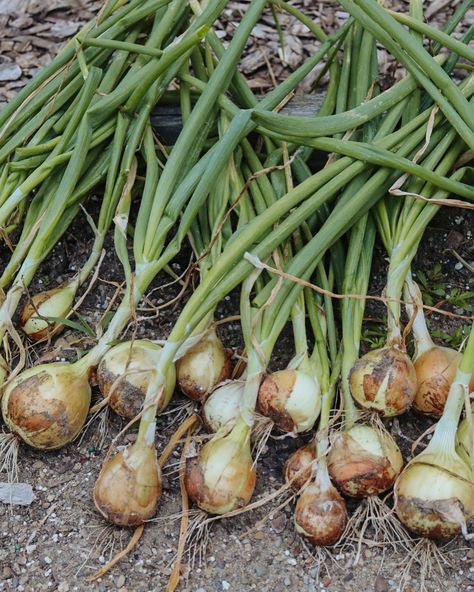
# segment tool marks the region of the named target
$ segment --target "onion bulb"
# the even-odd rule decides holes
[[[37,341],[57,333],[63,325],[52,322],[48,322],[45,318],[52,317],[56,317],[65,318],[70,311],[77,291],[77,281],[72,281],[63,284],[52,289],[35,294],[23,309],[20,315],[20,325],[25,334],[30,338]]]
[[[433,343],[433,347],[425,351],[415,359],[414,364],[417,377],[417,389],[413,405],[416,410],[429,415],[441,417],[451,384],[454,379],[458,365],[462,357],[461,353],[448,347],[436,346]],[[474,372],[473,374],[470,386],[470,391],[474,390]]]
[[[428,538],[445,539],[453,537],[461,533],[466,520],[474,514],[474,487],[471,468],[453,451],[444,453],[440,449],[438,453],[430,452],[429,447],[410,462],[400,476],[395,486],[396,502],[396,513],[405,526],[417,534]]]
[[[87,374],[75,365],[67,363],[51,363],[37,366],[24,371],[12,380],[5,389],[2,399],[2,412],[4,420],[9,429],[19,435],[23,441],[32,447],[45,450],[58,448],[63,446],[74,439],[84,425],[90,405],[91,391]]]
[[[325,465],[318,467],[314,481],[305,486],[296,504],[294,519],[296,531],[301,534],[312,544],[320,546],[327,546],[335,544],[341,536],[347,523],[347,515],[345,502],[337,490],[332,484]]]
[[[272,420],[279,430],[286,432],[303,432],[312,428],[320,412],[321,406],[321,395],[319,385],[314,377],[300,370],[288,368],[268,375],[260,386],[257,403],[257,411]]]
[[[350,372],[349,381],[351,393],[356,401],[364,408],[374,410],[386,417],[395,416],[403,413],[408,410],[412,403],[416,392],[416,375],[414,367],[408,355],[395,346],[386,346],[386,347],[369,352],[357,361]]]
[[[201,415],[204,423],[210,432],[216,433],[225,426],[232,428],[240,415],[243,395],[245,387],[245,381],[237,380],[232,380],[224,383],[216,388],[207,399],[202,408]]]
[[[128,419],[132,419],[140,413],[150,381],[152,380],[161,355],[162,348],[158,345],[146,340],[136,340],[121,343],[115,346],[104,355],[97,369],[97,381],[102,395],[106,398],[110,396],[109,405],[117,414]],[[164,409],[170,401],[174,390],[176,377],[174,364],[170,364],[168,370],[164,392],[158,408],[158,412]]]
[[[187,459],[185,479],[185,484],[188,495],[201,509],[212,514],[222,515],[244,506],[249,502],[254,490],[256,479],[256,473],[250,450],[250,427],[240,418],[232,430],[226,435],[217,434],[199,450],[198,454]]]
[[[313,464],[316,458],[316,451],[315,442],[313,439],[311,442],[295,451],[286,461],[283,471],[286,483],[290,483],[293,490],[297,492],[301,490],[304,486],[311,478],[313,470]]]
[[[155,449],[142,444],[136,443],[115,455],[104,463],[94,488],[94,503],[101,514],[112,523],[123,526],[134,526],[139,525],[154,516],[162,492],[161,477],[161,472],[157,459]]]
[[[347,431],[337,433],[332,439],[332,446],[328,455],[328,467],[331,478],[339,489],[345,494],[352,497],[366,497],[379,494],[390,488],[401,471],[403,464],[401,452],[390,434],[382,427],[365,424],[357,424]]]
[[[230,357],[218,336],[214,327],[211,327],[202,338],[177,361],[177,378],[180,389],[187,396],[193,400],[202,400],[221,382],[230,377],[231,369]]]

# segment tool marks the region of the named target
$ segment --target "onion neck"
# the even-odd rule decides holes
[[[465,402],[474,365],[474,323],[471,328],[467,344],[448,395],[443,414],[436,427],[434,435],[426,450],[432,452],[439,451],[445,453],[448,451],[455,453],[455,442],[456,432],[461,413]]]
[[[425,353],[435,346],[428,329],[423,309],[423,304],[421,292],[417,284],[413,279],[409,270],[405,282],[405,296],[407,313],[412,320],[412,330],[415,342],[415,354],[414,359],[415,361]]]
[[[241,419],[246,423],[248,427],[252,427],[255,421],[255,409],[260,385],[264,375],[266,365],[255,350],[253,348],[248,355],[247,374],[243,396],[241,415]]]

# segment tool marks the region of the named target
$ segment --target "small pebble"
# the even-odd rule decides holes
[[[124,586],[125,582],[125,576],[122,574],[116,578],[115,583],[117,588],[121,588]]]
[[[387,581],[383,576],[379,575],[378,575],[375,580],[374,588],[375,592],[388,592],[389,588],[388,582]]]

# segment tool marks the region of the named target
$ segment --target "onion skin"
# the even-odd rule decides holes
[[[6,362],[3,357],[3,356],[0,355],[0,389],[7,377],[8,373],[8,367]],[[2,395],[2,391],[0,390],[0,399]]]
[[[418,411],[422,413],[437,417],[442,415],[451,384],[454,379],[458,365],[462,357],[460,353],[450,348],[436,346],[424,352],[415,360],[414,365],[417,377],[417,389],[413,404],[414,408]]]
[[[138,526],[154,516],[161,496],[162,486],[161,471],[156,456],[156,451],[146,446],[140,446],[134,444],[105,462],[97,479],[93,495],[95,504],[100,513],[109,521],[120,526]]]
[[[286,483],[291,483],[291,488],[298,493],[308,482],[311,479],[313,470],[312,469],[316,456],[315,442],[313,440],[308,444],[296,450],[286,461],[283,471]],[[299,473],[298,477],[295,476]]]
[[[154,374],[153,370],[157,365],[160,357],[161,347],[147,340],[137,340],[133,342],[125,342],[117,345],[107,352],[99,364],[96,377],[99,388],[104,398],[110,397],[109,406],[119,415],[128,419],[133,419],[141,412],[147,389]],[[168,371],[164,393],[159,405],[157,412],[162,411],[168,404],[174,392],[176,377],[175,367],[171,364]],[[140,369],[150,369],[143,372],[135,372]],[[115,383],[122,374],[122,379]],[[130,374],[126,374],[129,370]]]
[[[399,518],[405,526],[418,535],[433,539],[449,539],[461,533],[462,529],[459,519],[467,521],[474,513],[474,484],[469,469],[461,459],[454,461],[452,468],[448,471],[444,467],[428,464],[420,459],[409,464],[400,476],[395,486],[396,502],[395,509]]]
[[[62,324],[54,323],[48,323],[46,320],[39,318],[39,315],[46,317],[58,317],[65,318],[70,311],[76,294],[77,283],[73,282],[67,282],[55,288],[35,294],[23,309],[20,315],[20,325],[22,329],[28,337],[36,341],[41,340],[56,334],[64,327]]]
[[[70,363],[52,363],[37,366],[23,372],[7,385],[2,398],[2,412],[5,423],[11,431],[19,435],[24,442],[32,447],[44,450],[60,448],[74,439],[85,423],[90,405],[91,391],[87,375],[78,373]]]
[[[206,400],[201,411],[201,417],[205,426],[210,433],[215,433],[225,426],[230,429],[234,426],[240,414],[241,408],[241,403],[245,386],[245,381],[233,380],[224,383],[216,388]]]
[[[198,343],[188,350],[183,357],[176,362],[177,378],[180,390],[192,400],[203,401],[216,385],[229,378],[231,374],[231,355],[225,349],[214,328],[211,328]]]
[[[267,376],[262,383],[259,390],[256,409],[260,414],[270,418],[278,429],[284,432],[299,432],[306,431],[312,428],[319,414],[321,406],[321,398],[318,384],[310,375],[296,369],[285,369],[274,373]]]
[[[377,411],[385,417],[400,415],[409,409],[415,396],[417,386],[415,369],[408,355],[393,345],[369,352],[357,361],[350,372],[349,378],[350,390],[355,400],[364,408]]]
[[[366,425],[357,425],[347,431],[338,433],[332,438],[332,446],[328,455],[328,468],[331,478],[340,491],[351,497],[361,498],[379,494],[389,489],[393,484],[402,469],[403,461],[400,450],[388,432]]]
[[[347,524],[347,515],[345,502],[334,486],[330,485],[323,485],[317,480],[305,487],[296,505],[294,519],[296,530],[315,546],[327,546],[334,545],[340,538]]]
[[[211,514],[222,515],[247,505],[253,494],[256,481],[256,473],[250,450],[248,434],[245,440],[239,439],[239,430],[234,428],[227,436],[216,436],[201,448],[198,455],[187,459],[185,477],[185,484],[188,495],[197,504],[199,508]]]

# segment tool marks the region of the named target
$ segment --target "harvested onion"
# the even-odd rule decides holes
[[[27,336],[36,341],[43,339],[58,332],[63,326],[52,322],[48,322],[47,318],[52,317],[65,318],[70,311],[77,291],[77,281],[72,281],[63,284],[52,289],[35,294],[22,310],[20,317],[20,326]]]
[[[216,388],[207,399],[202,407],[201,416],[204,423],[210,432],[216,432],[225,426],[232,429],[240,414],[245,386],[245,382],[240,380],[232,380],[224,383]]]
[[[392,345],[369,352],[357,361],[350,372],[349,382],[351,392],[355,400],[364,408],[377,411],[385,417],[395,416],[403,413],[409,409],[413,401],[416,391],[416,374],[412,362],[406,353],[400,350],[397,346]]]
[[[202,338],[177,361],[177,378],[180,389],[185,395],[194,400],[202,400],[221,382],[230,377],[231,368],[230,357],[218,336],[214,327],[211,327]]]
[[[79,364],[59,363],[51,363],[37,366],[23,372],[7,385],[2,398],[2,412],[4,420],[9,429],[19,435],[23,441],[32,447],[45,450],[58,448],[73,440],[80,431],[86,420],[90,404],[91,392],[87,373]]]
[[[115,524],[123,526],[135,526],[141,524],[152,517],[156,511],[162,491],[161,480],[161,472],[157,459],[155,449],[138,442],[120,452],[104,463],[94,488],[94,502],[97,508],[104,517]]]
[[[102,359],[97,370],[97,381],[103,397],[110,397],[109,402],[110,407],[120,416],[131,419],[137,416],[141,411],[147,390],[161,355],[162,348],[158,345],[146,340],[135,340],[121,343],[109,350]],[[166,385],[158,407],[158,412],[164,409],[170,401],[174,390],[176,377],[174,365],[170,365],[168,371]]]
[[[318,467],[314,481],[305,486],[296,504],[294,517],[295,529],[314,545],[327,546],[335,544],[341,536],[347,523],[347,514],[345,502],[330,480],[325,463]]]
[[[286,461],[283,471],[286,483],[291,484],[292,489],[297,492],[301,490],[304,486],[311,478],[313,470],[313,464],[316,458],[316,447],[315,442],[313,439],[311,442],[295,451]]]
[[[212,514],[224,514],[244,506],[249,502],[254,490],[256,479],[256,473],[250,450],[250,427],[240,418],[231,432],[224,436],[217,434],[201,448],[196,456],[188,458],[186,467],[185,484],[189,496],[201,509]]]
[[[345,494],[354,497],[365,497],[379,494],[390,488],[401,471],[403,464],[401,452],[393,439],[387,431],[380,426],[373,426],[366,424],[359,424],[346,431],[336,433],[332,440],[332,446],[328,455],[328,467],[330,476],[339,489]]]
[[[320,412],[321,406],[321,395],[319,385],[314,377],[300,370],[288,368],[268,375],[260,386],[257,403],[257,411],[263,415],[270,418],[281,431],[288,432],[303,432],[312,428]]]

